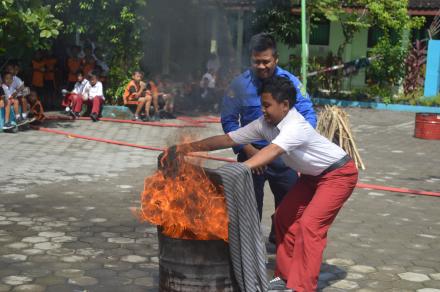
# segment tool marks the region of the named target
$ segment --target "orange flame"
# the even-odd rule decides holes
[[[228,220],[225,200],[222,187],[213,184],[201,167],[182,161],[179,166],[177,174],[175,178],[165,177],[162,171],[158,171],[153,175],[145,179],[144,190],[141,195],[141,209],[139,213],[140,219],[162,227],[165,235],[173,238],[207,240],[214,240],[221,239],[227,242],[228,238]]]

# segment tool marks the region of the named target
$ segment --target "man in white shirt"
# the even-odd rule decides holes
[[[105,100],[102,83],[98,80],[98,76],[93,73],[88,74],[89,83],[85,87],[83,93],[83,99],[78,99],[78,108],[82,108],[83,102],[87,102],[88,105],[92,107],[90,118],[95,122],[99,121],[100,111],[101,113],[101,108]]]
[[[215,136],[200,141],[168,148],[167,153],[174,151],[182,153],[223,149],[264,139],[271,143],[249,159],[243,163],[256,173],[264,172],[264,167],[276,158],[281,157],[285,164],[301,173],[299,180],[284,198],[275,213],[276,242],[277,248],[275,277],[269,284],[269,291],[297,291],[302,292],[316,291],[322,258],[327,239],[327,232],[343,204],[350,196],[357,182],[358,173],[354,163],[344,150],[316,132],[313,128],[294,107],[296,91],[291,81],[283,76],[275,76],[263,84],[261,97],[263,116],[242,128],[224,135]],[[164,155],[165,161],[169,155]]]

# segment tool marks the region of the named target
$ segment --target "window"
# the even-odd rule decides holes
[[[330,22],[328,21],[321,21],[323,22],[318,22],[313,24],[312,27],[310,34],[310,39],[309,41],[310,45],[316,45],[327,46],[329,45],[330,33]]]
[[[378,43],[379,39],[383,36],[383,32],[382,29],[375,27],[370,27],[368,31],[368,48],[372,48],[373,47]]]

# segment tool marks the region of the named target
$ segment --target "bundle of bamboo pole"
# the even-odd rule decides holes
[[[330,106],[326,105],[324,109],[320,114],[318,121],[317,130],[320,134],[327,138],[331,141],[338,145],[346,151],[348,155],[350,155],[354,161],[358,169],[364,170],[365,166],[362,160],[356,145],[354,137],[351,131],[348,115],[345,111],[341,109],[336,106]]]

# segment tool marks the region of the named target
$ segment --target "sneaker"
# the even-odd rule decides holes
[[[71,108],[70,107],[66,107],[65,110],[65,112],[69,113],[71,110]]]
[[[98,122],[99,121],[98,116],[96,113],[92,113],[91,115],[90,113],[90,117],[93,121],[94,122]]]
[[[75,113],[73,110],[69,110],[68,113],[73,119],[75,119],[79,117],[79,113]]]
[[[159,113],[158,115],[157,113],[153,115],[152,120],[155,121],[160,121]]]
[[[74,114],[76,118],[80,118],[80,116],[81,116],[79,112],[75,112]]]
[[[143,122],[147,122],[151,121],[151,118],[149,116],[145,116],[142,120]]]
[[[132,119],[132,121],[142,121],[142,120],[139,116],[135,115]]]
[[[268,289],[267,292],[293,292],[295,291],[291,289],[286,287],[286,282],[282,279],[279,277],[277,277],[269,281]]]
[[[22,124],[26,122],[27,121],[20,116],[22,115],[16,117],[16,121],[17,125],[18,125]]]
[[[4,130],[8,130],[14,128],[16,125],[10,122],[8,122],[4,124],[3,127]]]

